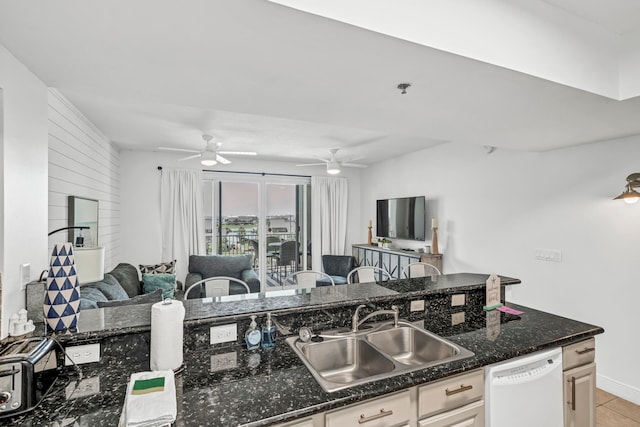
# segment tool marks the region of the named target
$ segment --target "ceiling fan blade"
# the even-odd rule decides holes
[[[324,166],[327,164],[325,163],[311,163],[307,164],[298,164],[295,166]]]
[[[227,159],[223,157],[218,154],[216,154],[216,159],[219,163],[224,164],[229,164],[232,162]]]
[[[229,155],[249,156],[256,156],[257,154],[256,152],[248,151],[218,151],[218,154]]]
[[[350,167],[363,168],[367,168],[368,166],[368,165],[353,163],[341,163],[342,166]]]
[[[168,151],[183,152],[196,153],[200,153],[201,150],[183,149],[179,148],[165,147],[157,147],[158,150]]]
[[[200,157],[203,154],[199,153],[191,156],[183,157],[185,158],[178,159],[178,161],[183,161],[192,159]]]

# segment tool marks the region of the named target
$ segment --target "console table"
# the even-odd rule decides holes
[[[436,267],[443,274],[442,259],[442,254],[435,255],[422,253],[415,251],[396,249],[385,249],[377,246],[365,244],[356,244],[352,246],[352,254],[355,258],[358,266],[371,266],[380,267],[388,271],[391,277],[397,279],[403,270],[409,263],[418,262],[426,262]]]

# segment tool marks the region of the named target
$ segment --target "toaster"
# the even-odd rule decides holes
[[[52,339],[41,337],[25,339],[7,344],[0,349],[0,418],[28,411],[35,408],[53,385],[58,374],[57,369],[58,365],[55,347],[56,343]]]

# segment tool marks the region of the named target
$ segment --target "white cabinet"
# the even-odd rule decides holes
[[[563,373],[564,385],[563,389],[564,411],[564,427],[595,427],[595,374],[595,340],[592,338],[563,348]]]
[[[444,413],[420,420],[417,425],[420,427],[473,427],[484,426],[484,401],[482,400]]]
[[[411,418],[411,406],[410,390],[406,390],[401,392],[375,399],[370,400],[325,413],[325,423],[326,427],[349,427],[347,426],[381,427],[410,426]]]
[[[420,387],[418,391],[418,426],[423,427],[466,427],[484,427],[484,374],[482,370],[477,370]]]

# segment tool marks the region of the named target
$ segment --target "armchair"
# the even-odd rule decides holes
[[[248,285],[251,293],[255,293],[260,291],[260,282],[257,274],[252,268],[252,254],[246,254],[242,255],[190,255],[189,260],[188,273],[185,280],[185,288],[187,289],[193,284],[203,279],[219,276],[225,276],[239,279]],[[246,289],[237,283],[229,283],[229,294],[242,294],[246,293]]]
[[[322,261],[324,272],[331,276],[336,285],[343,284],[347,284],[347,277],[350,271],[357,266],[356,260],[353,256],[343,255],[322,255]]]

